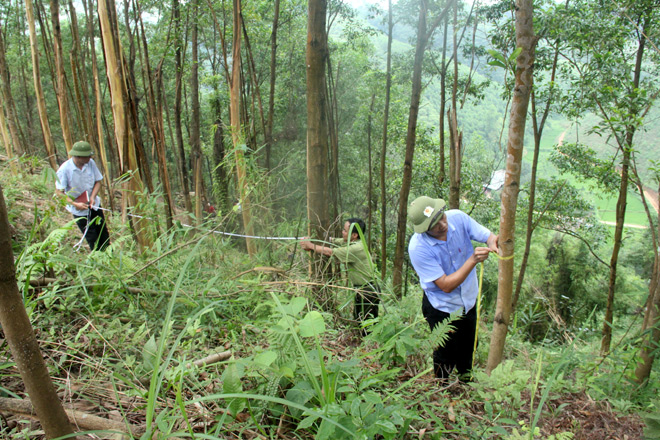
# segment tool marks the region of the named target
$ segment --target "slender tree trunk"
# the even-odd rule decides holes
[[[233,32],[232,77],[230,95],[231,100],[230,105],[231,131],[235,157],[238,188],[241,200],[242,216],[246,235],[253,236],[254,232],[251,215],[250,199],[247,185],[246,164],[244,153],[244,136],[242,131],[241,122],[240,94],[241,90],[241,55],[240,51],[241,41],[241,0],[233,0],[234,11],[233,12]],[[246,242],[247,250],[250,257],[253,257],[256,253],[256,244],[252,238],[247,237]]]
[[[17,116],[15,112],[15,108],[11,88],[11,80],[8,66],[6,60],[6,53],[2,26],[0,22],[0,86],[2,89],[2,106],[5,110],[6,122],[8,126],[11,140],[11,152],[19,155],[23,154],[24,150],[20,135]],[[13,156],[8,150],[8,155]]]
[[[143,65],[147,67],[143,70],[146,77],[145,86],[147,89],[147,112],[157,157],[159,174],[165,201],[164,211],[166,219],[167,229],[173,228],[173,218],[175,214],[174,202],[171,189],[166,157],[164,124],[163,119],[162,99],[157,100],[156,95],[162,96],[162,69],[164,58],[159,63],[154,73],[156,85],[156,90],[154,90],[154,78],[152,78],[148,47],[145,30],[142,19],[142,13],[138,1],[134,4],[138,9],[137,17],[139,21],[140,28],[138,29],[138,33],[141,37],[143,58]]]
[[[642,344],[638,355],[639,359],[635,372],[635,381],[638,383],[643,383],[649,380],[657,351],[657,347],[660,346],[660,251],[656,248],[651,282],[649,288],[649,298],[642,328]],[[656,237],[660,237],[660,210],[658,216]],[[660,182],[659,180],[658,191],[658,202],[660,202]]]
[[[327,4],[326,0],[309,0],[308,8],[306,58],[307,108],[307,212],[309,223],[309,236],[316,239],[325,239],[330,223],[328,213],[328,125],[327,116],[328,116],[325,72],[328,54],[326,28],[326,18]],[[322,276],[322,259],[312,252],[313,275],[319,280]]]
[[[447,65],[446,61],[447,39],[449,23],[448,16],[444,22],[443,43],[440,73],[440,100],[439,125],[439,143],[440,165],[440,169],[438,177],[438,182],[439,186],[443,185],[446,178],[446,170],[445,163],[446,159],[445,146],[445,124],[446,92],[446,87]]]
[[[265,160],[266,170],[271,171],[271,160],[273,140],[272,134],[274,114],[275,88],[276,81],[277,53],[277,35],[279,19],[280,0],[275,0],[274,5],[274,15],[271,36],[270,80],[269,96],[268,109],[268,113],[265,131],[265,154],[266,158]]]
[[[329,215],[329,219],[336,219],[341,210],[340,203],[339,161],[338,118],[336,100],[336,83],[333,79],[330,56],[328,51],[326,62],[327,67],[326,84],[326,105],[328,129],[329,149],[329,169],[328,173],[329,183],[329,204],[331,208]],[[337,78],[339,75],[339,65],[337,71]]]
[[[381,279],[384,280],[387,272],[387,228],[386,224],[387,202],[386,168],[389,117],[391,86],[392,79],[391,70],[391,58],[393,34],[393,28],[392,5],[391,0],[388,0],[388,38],[387,47],[385,105],[384,106],[383,126],[382,145],[380,155],[380,205],[381,239],[380,243],[381,253]]]
[[[195,186],[195,214],[197,227],[203,221],[202,214],[203,195],[202,180],[202,153],[201,148],[200,125],[199,83],[198,78],[198,2],[196,0],[191,3],[192,11],[192,30],[191,34],[192,52],[191,77],[190,83],[191,93],[191,133],[190,140]]]
[[[452,105],[448,115],[448,120],[450,132],[450,188],[448,204],[450,209],[459,209],[460,205],[461,175],[462,133],[458,131],[457,110],[458,76],[458,60],[457,62],[458,38],[458,4],[455,3],[454,8],[453,31],[453,57],[454,73],[452,89]]]
[[[34,83],[37,105],[42,131],[44,143],[50,165],[54,170],[58,170],[58,164],[56,158],[56,148],[54,144],[50,127],[44,94],[40,76],[38,45],[35,27],[34,10],[32,0],[25,0],[26,13],[29,30]]]
[[[94,41],[94,27],[93,0],[89,0],[89,4],[87,6],[83,0],[87,19],[87,27],[93,82],[95,105],[96,138],[98,142],[98,151],[101,158],[101,168],[104,170],[103,175],[103,179],[107,197],[111,209],[114,210],[114,195],[110,183],[114,176],[111,170],[110,164],[116,161],[109,162],[108,159],[104,141],[103,116],[103,111],[99,77],[98,66]],[[112,143],[110,147],[112,150]]]
[[[624,145],[622,145],[621,180],[616,209],[616,221],[613,248],[610,263],[610,272],[608,290],[608,296],[602,332],[601,347],[600,351],[603,356],[609,352],[611,343],[612,335],[614,300],[616,285],[618,256],[622,243],[629,179],[629,169],[635,131],[635,127],[631,125],[626,128]],[[640,34],[632,82],[630,90],[638,90],[641,75],[643,58],[650,22],[651,8],[648,6],[644,20],[643,30]],[[639,111],[634,104],[630,114],[637,115]]]
[[[128,206],[137,207],[137,194],[141,194],[144,188],[140,175],[135,142],[136,138],[130,118],[135,116],[130,109],[129,91],[127,87],[126,67],[118,32],[117,19],[113,13],[117,10],[113,0],[98,0],[98,12],[109,87],[111,96],[115,135],[118,144],[119,160],[122,173],[131,173],[130,178],[126,179],[124,198],[124,215]],[[142,248],[150,246],[151,240],[148,235],[148,226],[145,219],[140,217],[131,217],[130,221],[132,225],[138,245]]]
[[[216,116],[215,122],[214,133],[213,155],[214,159],[214,174],[215,186],[218,192],[218,202],[223,213],[229,212],[231,205],[229,194],[229,181],[225,162],[226,150],[224,142],[224,132],[222,116],[222,105],[219,96],[219,92],[216,92],[216,97],[214,100],[214,108]]]
[[[454,2],[449,0],[442,13],[437,16],[434,23],[427,29],[426,19],[427,1],[421,0],[420,6],[417,35],[417,40],[413,70],[411,99],[406,140],[406,150],[404,159],[402,184],[399,196],[399,205],[397,225],[397,231],[393,269],[393,278],[392,283],[395,294],[400,295],[403,279],[403,267],[406,232],[407,210],[408,199],[412,177],[412,168],[416,138],[416,129],[422,85],[422,69],[425,47],[431,34],[445,16]]]
[[[83,52],[81,47],[78,29],[77,15],[72,0],[68,0],[68,5],[73,46],[70,54],[73,82],[74,80],[74,87],[77,103],[77,109],[80,116],[81,124],[84,130],[85,136],[90,143],[96,148],[98,143],[96,133],[93,127],[92,114],[89,110],[89,104],[90,102],[88,90],[88,81],[86,77]]]
[[[70,434],[74,432],[50,378],[45,362],[40,352],[36,338],[23,303],[23,298],[18,290],[7,210],[2,189],[0,186],[0,323],[13,357],[33,406],[44,430],[47,438],[56,438]]]
[[[523,49],[516,61],[515,85],[510,117],[507,152],[508,159],[505,183],[502,193],[500,223],[499,246],[503,257],[512,256],[514,252],[515,218],[518,196],[525,127],[530,94],[533,86],[533,66],[537,41],[533,28],[533,0],[516,0],[515,24],[516,30],[516,46]],[[499,260],[498,294],[492,335],[487,365],[488,374],[501,363],[511,312],[514,260],[510,259]]]
[[[7,129],[5,117],[5,112],[1,102],[0,103],[0,132],[7,156],[10,162],[10,170],[13,176],[18,173],[18,168],[15,162],[12,160],[14,156],[13,151],[11,145],[11,139]]]
[[[173,0],[172,7],[175,26],[175,48],[176,70],[175,98],[174,107],[174,121],[177,147],[179,154],[179,171],[181,178],[185,209],[188,213],[192,213],[192,203],[190,198],[189,179],[186,156],[184,147],[182,125],[182,88],[183,82],[182,78],[183,74],[182,48],[183,42],[179,0]]]
[[[372,93],[367,122],[367,137],[368,159],[368,175],[367,198],[368,207],[367,226],[367,242],[371,248],[371,241],[373,225],[373,178],[372,155],[372,143],[371,139],[372,127],[372,117],[375,101],[375,93]]]
[[[264,137],[266,130],[266,123],[258,78],[257,77],[256,67],[246,27],[242,19],[241,20],[243,33],[245,42],[246,52],[248,59],[248,70],[252,83],[253,107],[254,105],[254,98],[256,97],[258,109],[259,119]],[[255,146],[256,144],[256,128],[254,129],[255,137]]]
[[[540,121],[537,116],[536,102],[534,90],[531,91],[531,100],[532,110],[531,114],[534,134],[534,150],[529,192],[529,203],[527,215],[527,227],[526,232],[525,247],[518,276],[516,282],[512,303],[512,313],[515,313],[525,275],[530,253],[532,236],[535,229],[534,218],[538,161],[540,150],[540,144],[542,137],[545,123],[549,114],[550,108],[553,101],[553,95],[551,91],[546,102]],[[557,64],[559,53],[559,43],[557,41],[550,78],[551,82],[555,82]]]
[[[70,115],[66,82],[66,76],[64,68],[63,52],[59,16],[59,0],[50,0],[50,9],[51,15],[54,55],[55,59],[56,91],[58,102],[62,132],[67,152],[73,147],[73,134],[70,119]]]

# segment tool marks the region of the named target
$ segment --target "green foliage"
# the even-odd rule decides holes
[[[654,402],[651,412],[647,412],[642,414],[646,426],[644,430],[644,440],[651,440],[660,439],[660,402]]]
[[[489,417],[499,418],[503,416],[508,417],[516,417],[518,408],[522,405],[522,392],[528,388],[531,375],[529,371],[516,369],[513,361],[507,360],[494,369],[489,376],[483,372],[479,371],[473,373],[475,381],[471,384],[477,395],[484,403],[484,408]]]

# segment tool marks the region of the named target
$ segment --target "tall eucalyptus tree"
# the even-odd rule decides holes
[[[506,176],[502,192],[499,235],[499,247],[504,258],[499,261],[498,291],[494,322],[486,371],[491,371],[501,363],[511,312],[511,305],[513,285],[515,224],[518,195],[520,188],[521,165],[528,106],[533,84],[533,68],[537,41],[533,27],[533,0],[516,0],[515,9],[516,46],[521,50],[516,60],[515,85],[510,116],[508,135]]]

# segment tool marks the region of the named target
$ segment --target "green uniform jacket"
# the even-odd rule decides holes
[[[343,238],[336,238],[331,241],[338,247],[333,248],[333,256],[341,263],[346,265],[347,275],[350,282],[356,287],[362,286],[374,280],[374,272],[372,267],[370,258],[361,240],[347,244]]]

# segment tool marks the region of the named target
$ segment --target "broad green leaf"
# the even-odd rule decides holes
[[[276,352],[270,350],[257,354],[254,359],[254,362],[262,366],[270,366],[277,359],[278,355]]]
[[[156,342],[153,334],[145,344],[142,350],[142,354],[143,362],[145,366],[149,371],[153,370],[155,363],[156,354],[158,350]]]
[[[512,63],[515,61],[522,51],[522,49],[523,48],[519,47],[515,49],[509,57],[508,61],[510,62],[508,63]]]
[[[308,337],[317,336],[325,332],[325,324],[322,315],[317,311],[311,311],[305,315],[304,319],[300,321],[299,325],[300,331],[300,335],[303,337]]]

